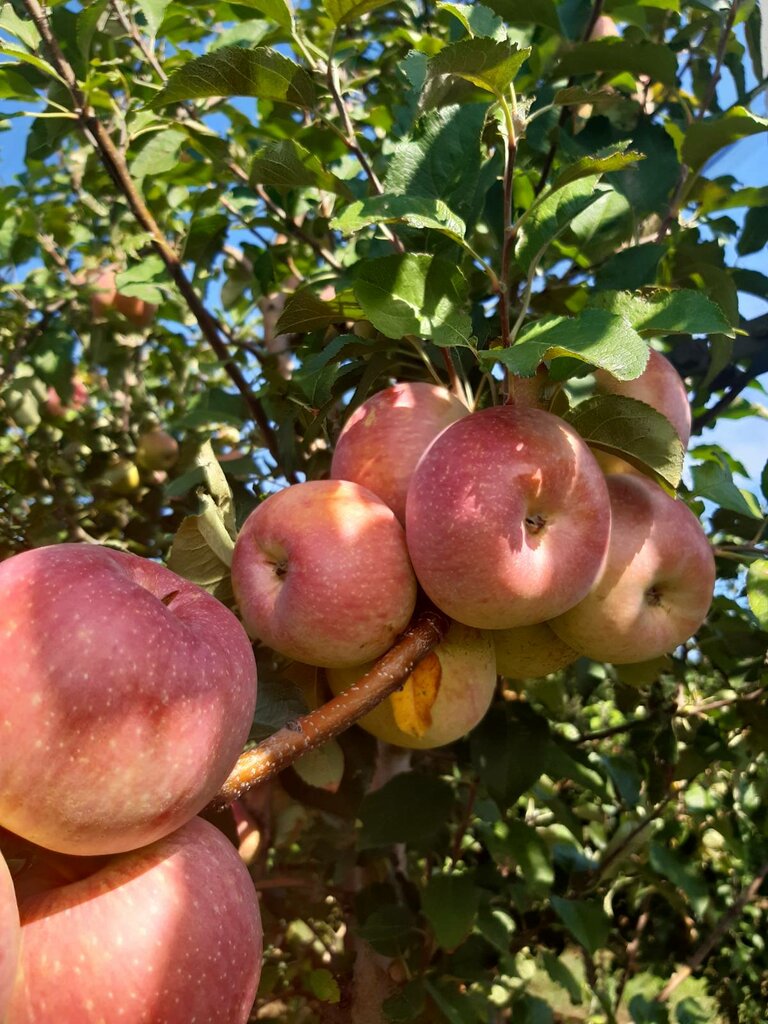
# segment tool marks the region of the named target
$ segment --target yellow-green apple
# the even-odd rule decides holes
[[[579,656],[578,652],[559,638],[546,622],[504,630],[493,630],[492,635],[495,645],[498,674],[513,679],[533,679],[548,675],[576,661]]]
[[[404,522],[407,490],[413,472],[419,460],[436,436],[447,426],[468,414],[467,406],[445,389],[425,382],[396,384],[373,395],[352,413],[338,439],[331,464],[331,478],[353,481],[371,490],[393,510],[400,521]]]
[[[14,889],[10,873],[1,852],[0,855],[0,1022],[6,1022],[6,1012],[10,999],[16,976],[19,947],[19,917]]]
[[[489,707],[495,690],[497,672],[493,641],[490,633],[453,623],[443,641],[416,666],[401,689],[395,692],[359,721],[359,725],[381,740],[407,748],[424,749],[445,745],[465,735],[482,719]],[[329,669],[326,673],[331,690],[337,695],[358,680],[372,665],[367,665],[354,669]]]
[[[238,619],[214,598],[155,562],[122,552],[85,544],[64,544],[24,552],[0,564],[0,825],[49,849],[78,854],[117,853],[152,842],[178,828],[210,800],[228,774],[249,733],[255,704],[256,666],[250,643]]]
[[[610,505],[603,475],[584,441],[558,417],[544,411],[513,406],[486,409],[457,421],[441,433],[419,462],[409,487],[406,517],[407,543],[417,578],[432,601],[455,620],[480,628],[505,629],[545,621],[575,605],[587,595],[603,564],[610,528]]]
[[[152,471],[166,471],[174,466],[178,459],[179,451],[179,446],[175,438],[166,431],[159,428],[154,428],[144,433],[140,436],[137,448],[137,463],[145,469]]]
[[[675,428],[684,446],[688,444],[691,428],[691,412],[684,383],[674,366],[665,356],[651,348],[645,370],[639,377],[628,381],[619,381],[606,371],[598,369],[595,373],[597,390],[602,393],[620,395],[641,401],[651,406],[666,417]]]
[[[612,509],[611,539],[605,567],[593,590],[581,603],[549,623],[559,636],[581,654],[600,661],[624,664],[650,660],[671,651],[690,637],[704,621],[712,600],[716,568],[710,545],[697,518],[683,502],[670,497],[654,482],[642,476],[617,475],[607,477]]]
[[[174,1024],[244,1024],[248,1020],[259,978],[262,954],[262,934],[257,897],[251,878],[233,846],[213,825],[195,817],[177,831],[145,848],[77,866],[73,858],[60,855],[59,879],[55,855],[48,858],[47,870],[31,886],[18,877],[21,924],[21,950],[18,975],[10,1005],[8,1024],[78,1024],[121,1021],[125,1024]]]
[[[343,667],[361,664],[385,652],[408,623],[415,605],[416,583],[407,553],[404,531],[391,509],[370,491],[352,482],[324,480],[300,483],[271,495],[249,515],[237,539],[232,562],[232,584],[246,627],[251,634],[289,658],[324,667]]]
[[[116,276],[113,270],[104,270],[93,283],[90,301],[92,315],[97,319],[104,319],[110,311],[114,311],[121,315],[133,325],[138,328],[144,328],[153,322],[158,307],[137,297],[126,295],[118,291],[116,283]]]

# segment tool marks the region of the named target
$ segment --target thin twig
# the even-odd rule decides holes
[[[676,989],[701,966],[714,948],[719,945],[726,934],[737,921],[745,908],[757,895],[768,874],[768,862],[762,865],[757,875],[748,886],[743,889],[728,911],[724,913],[708,937],[696,951],[685,966],[675,973],[656,998],[655,1002],[663,1004],[667,1002]]]
[[[568,107],[563,105],[558,121],[557,132],[543,163],[539,179],[534,191],[534,196],[537,197],[544,189],[558,149],[560,134],[566,122],[568,115]],[[598,19],[602,15],[603,0],[595,0],[591,12],[590,17],[581,38],[581,42],[588,41]],[[571,76],[567,83],[567,88],[572,88],[575,82],[575,77]]]
[[[504,347],[513,343],[510,333],[510,311],[509,278],[510,261],[515,235],[515,229],[513,225],[513,185],[517,146],[514,124],[508,104],[505,101],[502,105],[506,123],[506,136],[504,152],[503,207],[503,235],[500,274],[500,301],[501,340]]]
[[[131,176],[123,154],[117,149],[105,127],[95,114],[80,87],[74,71],[61,49],[48,21],[46,13],[38,0],[24,0],[25,6],[47,47],[55,67],[69,91],[76,108],[75,112],[86,136],[97,150],[106,169],[116,186],[125,198],[136,220],[151,235],[152,243],[180,291],[206,339],[245,401],[263,436],[265,444],[276,462],[280,463],[279,449],[274,431],[261,404],[254,395],[240,368],[230,356],[215,319],[202,302],[185,272],[177,255],[141,196]],[[288,479],[296,479],[292,473]]]
[[[245,791],[277,774],[304,754],[329,741],[375,707],[402,685],[413,670],[414,666],[440,643],[449,626],[448,618],[436,609],[431,609],[419,616],[395,645],[377,661],[371,670],[345,691],[317,709],[295,720],[255,747],[242,754],[231,773],[212,803],[213,808],[221,809],[242,795]]]
[[[733,28],[737,12],[743,0],[732,0],[727,17],[722,29],[716,53],[715,65],[704,96],[694,118],[694,123],[702,121],[715,97],[717,85],[719,81],[729,38]],[[662,241],[673,224],[678,219],[683,200],[691,174],[691,169],[688,165],[682,164],[669,209],[659,229],[656,239],[657,244]]]

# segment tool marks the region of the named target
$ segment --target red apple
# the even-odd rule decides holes
[[[179,451],[179,446],[175,438],[166,431],[159,428],[155,428],[144,433],[140,436],[137,450],[137,461],[143,468],[153,471],[166,471],[174,466],[178,459]]]
[[[581,603],[550,623],[560,637],[580,653],[596,660],[621,664],[650,660],[673,650],[692,635],[705,619],[713,596],[716,569],[710,545],[697,518],[684,503],[668,496],[657,484],[642,476],[617,475],[607,477],[612,509],[611,539],[605,567],[593,590]]]
[[[66,544],[27,551],[0,564],[0,663],[4,668],[0,693],[0,825],[50,849],[79,854],[115,853],[144,845],[172,832],[207,804],[227,776],[249,733],[255,702],[256,665],[248,638],[235,616],[211,596],[156,563],[118,551],[87,545]]]
[[[400,521],[404,522],[407,491],[411,477],[420,458],[437,435],[447,426],[469,414],[466,406],[446,389],[427,383],[400,383],[376,393],[352,413],[338,439],[331,466],[331,478],[353,481],[371,490],[393,510]]]
[[[605,371],[599,369],[595,371],[597,390],[602,393],[620,395],[641,401],[651,406],[666,417],[675,428],[684,446],[688,444],[691,428],[691,412],[684,383],[674,366],[660,353],[651,349],[645,371],[638,377],[629,381],[620,381]]]
[[[416,583],[407,553],[404,533],[393,512],[369,490],[351,482],[326,480],[300,483],[270,496],[250,514],[236,541],[232,565],[232,585],[248,632],[277,651],[296,660],[325,667],[343,667],[361,664],[384,653],[408,624],[415,605]]]
[[[50,872],[34,894],[19,895],[22,929],[20,968],[7,1024],[83,1024],[96,1021],[130,1024],[246,1024],[259,980],[262,952],[262,934],[257,897],[250,876],[229,841],[211,824],[196,817],[172,834],[148,847],[88,864],[88,873],[70,882],[73,858],[62,858],[62,878],[57,881]]]
[[[406,526],[408,546],[416,574],[427,595],[453,619],[480,628],[504,629],[546,621],[584,599],[598,575],[607,547],[610,524],[610,506],[604,478],[585,442],[559,418],[542,410],[505,406],[477,412],[451,425],[436,439],[420,461],[412,479],[407,501]]]
[[[357,723],[377,738],[399,746],[418,749],[432,748],[448,744],[465,735],[482,719],[491,703],[496,685],[496,662],[491,634],[454,623],[441,643],[417,665],[402,687]],[[326,674],[331,689],[338,694],[356,682],[372,665],[350,669],[329,669]]]
[[[3,857],[0,852],[0,1021],[5,1021],[5,1015],[10,999],[16,976],[19,947],[19,917],[14,889],[9,870]]]
[[[505,630],[494,630],[492,634],[495,644],[498,673],[510,679],[533,679],[548,675],[576,661],[579,656],[578,652],[559,638],[546,622]]]
[[[134,326],[138,328],[145,328],[154,320],[157,310],[156,306],[137,297],[125,295],[117,290],[116,276],[113,270],[105,270],[96,279],[92,286],[91,303],[91,312],[95,319],[105,319],[110,311],[114,311],[120,314]]]

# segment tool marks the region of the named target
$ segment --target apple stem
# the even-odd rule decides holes
[[[449,628],[449,618],[433,606],[420,614],[390,650],[379,659],[370,671],[345,691],[309,713],[288,723],[270,737],[242,754],[211,805],[216,810],[222,810],[248,790],[277,774],[304,754],[332,739],[374,708],[403,684],[416,665],[440,643]]]

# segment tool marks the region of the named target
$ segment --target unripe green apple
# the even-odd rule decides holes
[[[642,476],[616,475],[607,477],[612,509],[611,539],[604,569],[590,593],[577,605],[549,623],[559,637],[580,653],[596,660],[620,664],[645,662],[671,651],[694,634],[705,619],[712,600],[716,572],[713,553],[699,521],[683,501],[671,498],[654,482]]]
[[[576,661],[579,656],[578,652],[560,639],[547,623],[542,623],[505,630],[493,630],[492,635],[495,645],[498,673],[510,679],[533,679],[548,675]]]
[[[80,866],[77,858],[51,854],[31,886],[19,877],[21,924],[21,952],[18,977],[11,1000],[8,1024],[84,1024],[90,1022],[133,1024],[247,1024],[261,969],[262,935],[257,897],[250,877],[233,846],[213,825],[195,817],[177,831],[147,847]]]
[[[119,852],[146,844],[173,831],[206,805],[223,782],[247,739],[255,705],[256,666],[250,643],[237,618],[212,596],[153,561],[94,545],[64,544],[28,551],[0,563],[0,825],[49,849],[84,855]]]
[[[248,517],[237,539],[232,562],[232,584],[244,622],[250,634],[291,659],[324,667],[347,667],[361,664],[385,652],[408,624],[415,605],[416,583],[408,556],[403,529],[390,508],[368,489],[347,481],[323,480],[296,484],[268,497]]]
[[[140,436],[137,448],[137,462],[142,468],[152,471],[166,471],[173,467],[178,460],[179,446],[175,438],[166,431],[159,428],[155,428],[144,433]]]
[[[453,622],[443,641],[417,665],[400,690],[396,691],[357,723],[379,739],[406,748],[425,749],[446,745],[467,734],[484,716],[492,700],[496,683],[496,662],[491,634]],[[348,688],[372,667],[372,664],[350,669],[329,669],[326,673],[330,687],[336,695]]]
[[[393,510],[400,521],[404,522],[407,491],[413,473],[419,460],[437,435],[447,426],[468,414],[468,408],[447,390],[428,383],[398,383],[373,395],[352,413],[338,438],[331,466],[331,478],[353,481],[371,490]]]
[[[108,467],[101,476],[101,482],[113,492],[120,496],[130,496],[139,488],[141,481],[139,470],[135,463],[128,460],[120,459],[115,463]]]
[[[14,889],[10,874],[2,853],[0,853],[0,1022],[5,1022],[7,1009],[16,977],[19,948],[19,917]]]
[[[460,419],[442,432],[422,457],[412,478],[407,497],[406,532],[408,547],[418,580],[432,601],[453,619],[478,628],[503,629],[544,622],[584,599],[599,574],[607,547],[610,528],[610,507],[605,479],[586,444],[563,420],[543,410],[505,406],[487,409]]]

